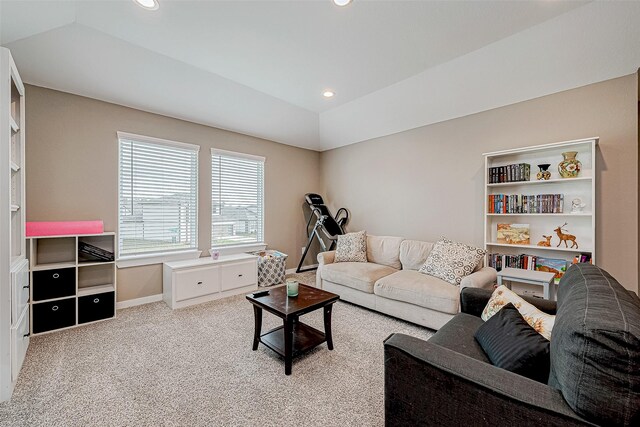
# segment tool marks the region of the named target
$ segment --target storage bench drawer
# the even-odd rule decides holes
[[[219,270],[218,267],[205,267],[201,268],[194,268],[175,272],[175,285],[176,301],[180,301],[219,292],[220,288]]]
[[[115,312],[115,292],[107,292],[103,293],[95,294],[79,297],[78,300],[78,323],[80,324],[105,319],[113,317]]]
[[[250,260],[221,266],[222,290],[223,291],[251,285],[257,283],[257,264],[255,260]]]
[[[61,269],[33,271],[33,301],[39,301],[76,295],[76,271],[75,267]]]
[[[76,325],[76,297],[71,298],[34,304],[32,305],[33,315],[33,333],[39,333]]]

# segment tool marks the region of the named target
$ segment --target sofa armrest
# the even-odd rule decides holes
[[[322,252],[317,255],[318,265],[320,266],[333,263],[335,259],[335,249],[334,251],[330,251]]]
[[[401,334],[393,334],[384,342],[385,368],[385,426],[415,426],[428,425],[451,426],[469,425],[478,426],[494,426],[502,421],[521,426],[583,426],[594,425],[576,415],[567,404],[559,391],[548,386],[421,339]]]
[[[318,267],[316,273],[316,288],[322,289],[322,278],[321,278],[323,266],[329,264],[333,263],[335,259],[335,250],[331,251],[322,252],[317,255]]]
[[[484,267],[467,276],[463,277],[460,283],[460,288],[461,290],[468,287],[475,288],[481,288],[488,289],[492,287],[496,283],[497,277],[497,272],[494,268],[490,267]]]
[[[493,289],[466,288],[461,291],[460,300],[460,309],[462,313],[464,313],[480,317],[493,292]],[[518,295],[523,299],[533,305],[540,310],[551,315],[555,315],[557,310],[557,304],[556,302],[528,296]]]
[[[493,292],[493,289],[466,288],[461,291],[460,300],[460,312],[480,317]]]

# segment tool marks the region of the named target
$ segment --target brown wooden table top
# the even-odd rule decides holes
[[[304,314],[329,304],[333,303],[339,299],[339,295],[329,292],[304,284],[299,284],[298,296],[294,297],[287,297],[286,285],[272,288],[269,288],[269,294],[264,296],[254,297],[253,294],[249,294],[245,297],[252,303],[266,310],[283,318]]]

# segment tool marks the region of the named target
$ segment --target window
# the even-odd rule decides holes
[[[154,254],[197,249],[197,198],[198,154],[199,146],[163,140],[118,132],[119,144],[119,256],[124,257],[136,255]]]
[[[212,246],[216,247],[260,243],[264,241],[264,164],[265,158],[261,157],[212,149]]]

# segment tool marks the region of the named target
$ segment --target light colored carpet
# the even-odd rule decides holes
[[[252,307],[243,295],[174,311],[161,302],[118,311],[118,319],[33,338],[12,401],[0,404],[0,426],[217,426],[226,425],[295,426],[302,425],[335,426],[380,426],[384,425],[383,380],[383,340],[394,331],[427,339],[432,331],[343,302],[336,303],[333,310],[334,351],[328,351],[325,343],[303,357],[294,359],[292,376],[284,376],[284,363],[272,352],[261,344],[258,351],[251,351],[254,320]],[[322,330],[322,312],[318,311],[304,316],[302,320]],[[264,312],[263,331],[282,324],[278,318]]]

